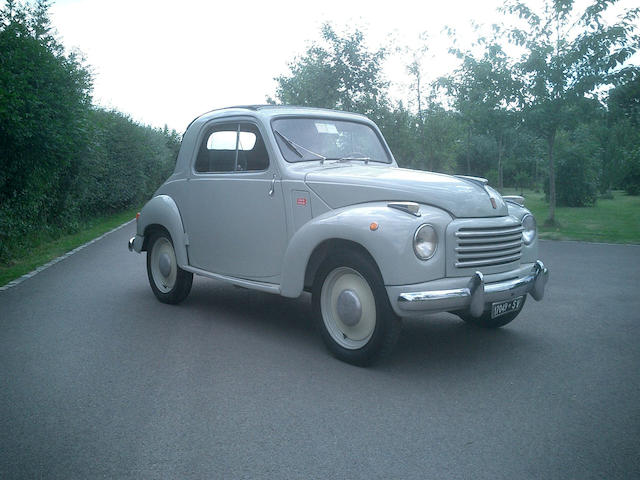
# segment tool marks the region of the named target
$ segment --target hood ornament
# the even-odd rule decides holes
[[[486,194],[489,196],[493,209],[497,209],[497,203],[490,190],[488,186],[488,181],[486,178],[470,176],[462,175],[454,175],[455,177],[472,182],[480,186],[484,189]]]

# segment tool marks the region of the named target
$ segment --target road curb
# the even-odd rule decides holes
[[[595,242],[584,241],[580,240],[557,240],[540,238],[540,242],[557,243],[574,243],[590,245],[599,245],[612,246],[635,247],[640,247],[640,244],[620,243]]]
[[[38,267],[34,270],[21,276],[21,277],[11,281],[5,285],[0,287],[0,291],[4,291],[16,286],[28,279],[78,252],[90,245],[102,239],[112,233],[130,224],[136,220],[132,219],[124,223],[78,247]]]

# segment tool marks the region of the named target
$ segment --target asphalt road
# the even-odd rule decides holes
[[[540,255],[552,272],[544,302],[529,301],[518,319],[499,332],[478,331],[446,313],[406,322],[394,355],[381,365],[365,370],[332,359],[310,323],[310,297],[291,300],[232,287],[198,276],[190,296],[180,307],[157,303],[146,281],[145,256],[127,252],[126,241],[135,227],[127,226],[15,287],[0,293],[0,478],[270,478],[435,478],[486,479],[547,478],[640,478],[640,247],[542,242]]]

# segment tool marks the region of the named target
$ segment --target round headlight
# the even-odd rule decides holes
[[[534,240],[536,236],[536,222],[534,217],[530,214],[526,214],[522,220],[522,225],[524,229],[522,235],[524,243],[527,245],[531,244]]]
[[[417,257],[422,260],[427,260],[433,256],[436,250],[438,241],[435,229],[431,225],[425,224],[418,228],[414,236],[413,248]]]

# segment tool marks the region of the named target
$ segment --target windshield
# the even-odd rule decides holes
[[[283,118],[272,121],[272,127],[281,152],[285,159],[290,162],[296,162],[316,160],[365,161],[391,163],[391,158],[380,138],[370,126],[361,123],[323,118]]]

